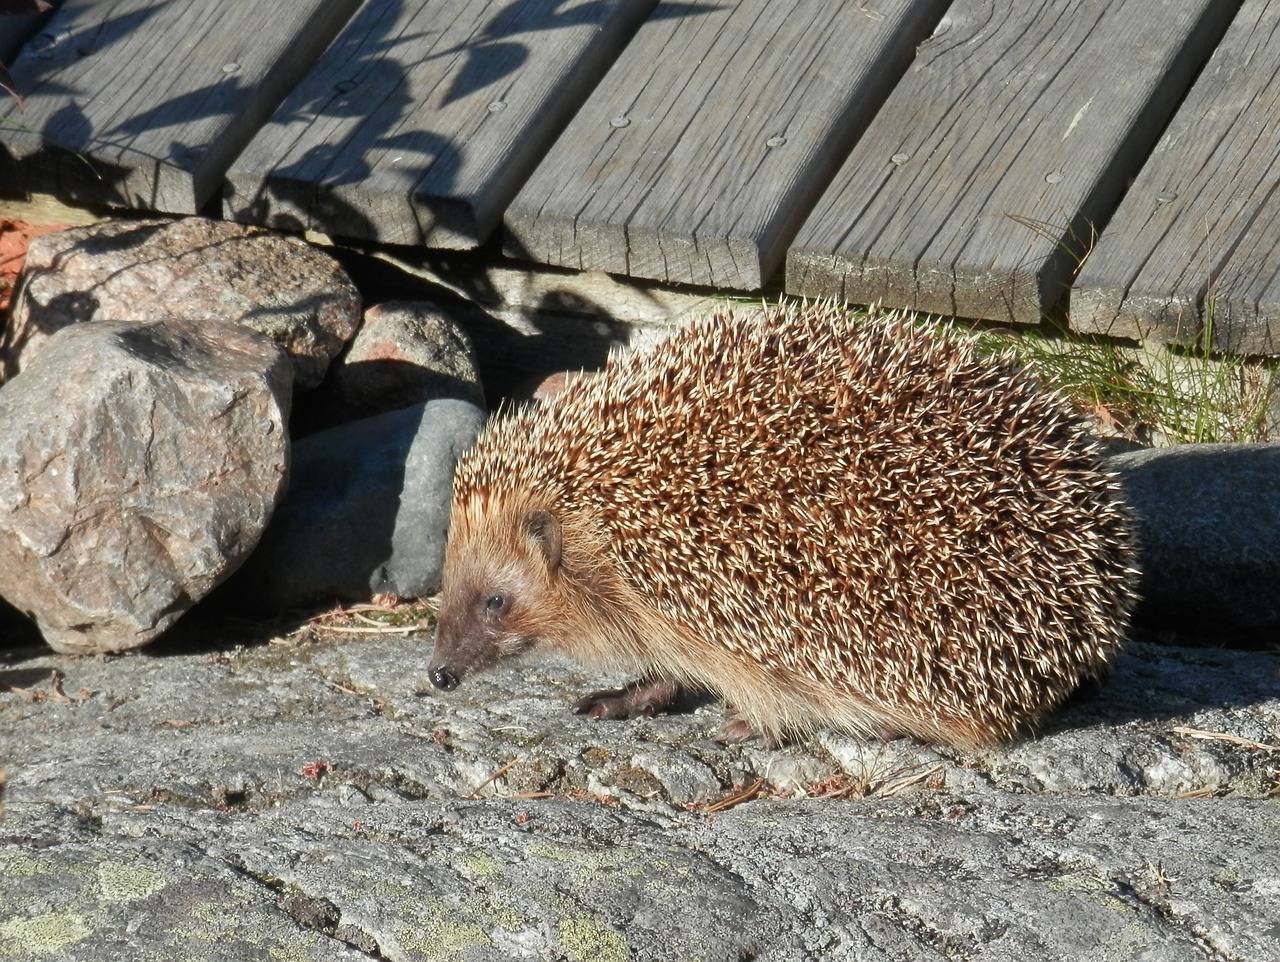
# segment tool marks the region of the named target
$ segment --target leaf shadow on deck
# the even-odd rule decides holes
[[[404,0],[367,3],[271,119],[282,155],[277,161],[251,149],[241,158],[248,173],[231,172],[225,206],[236,220],[292,230],[315,229],[337,237],[467,250],[485,242],[497,227],[504,209],[595,85],[591,72],[609,67],[595,52],[588,56],[548,37],[559,31],[589,27],[616,35],[624,17],[618,3],[588,2],[566,7],[565,0],[515,0],[498,8],[463,41],[434,47],[446,30],[413,30],[405,20],[422,15]],[[535,116],[515,122],[504,98],[522,82],[533,86],[521,92],[522,101],[543,105]],[[665,3],[649,15],[664,18],[690,16],[718,8],[714,3]],[[556,59],[567,56],[583,58],[568,69]],[[485,137],[488,124],[498,124],[498,134]]]
[[[110,59],[112,48],[157,16],[173,0],[159,0],[150,6],[104,19],[88,40],[72,44],[47,34],[38,34],[26,42],[34,54],[14,64],[15,79],[23,95],[38,93],[41,98],[67,98],[37,128],[27,112],[12,104],[0,121],[15,138],[16,151],[0,143],[0,170],[7,181],[20,185],[24,191],[50,194],[66,200],[94,204],[130,206],[132,201],[125,186],[129,179],[129,166],[87,154],[103,149],[122,153],[126,148],[113,137],[95,130],[82,105],[106,90],[77,91],[56,79],[58,71],[89,53]],[[40,23],[50,27],[57,26],[46,17]]]
[[[547,31],[572,26],[595,25],[608,9],[617,5],[596,0],[563,10],[556,9],[565,5],[565,0],[514,0],[487,23],[475,43],[455,47],[433,53],[432,58],[461,54],[465,59],[463,67],[454,79],[446,96],[445,103],[461,99],[512,73],[526,61],[529,51],[527,46],[507,39],[532,30]],[[701,3],[663,3],[649,14],[654,19],[669,19],[692,15],[717,6]],[[532,20],[537,27],[529,26]]]
[[[311,71],[280,103],[272,125],[283,126],[297,145],[291,154],[279,153],[269,176],[239,211],[227,200],[227,218],[291,231],[319,230],[339,238],[385,242],[377,223],[385,208],[397,205],[417,222],[416,234],[436,231],[465,238],[462,248],[497,247],[495,234],[505,208],[643,20],[701,16],[725,8],[724,0],[695,0],[657,4],[643,0],[491,0],[488,6],[453,3],[476,21],[462,26],[467,41],[441,40],[435,21],[411,22],[410,15],[425,17],[426,0],[369,0],[361,5]],[[105,130],[90,111],[89,91],[68,91],[60,107],[12,151],[21,155],[32,141],[39,149],[16,158],[0,143],[0,161],[19,171],[20,182],[70,199],[125,208],[152,206],[148,194],[161,179],[195,173],[200,212],[222,217],[216,188],[233,191],[220,166],[210,171],[201,153],[214,149],[242,160],[252,149],[181,141],[181,129],[215,114],[232,112],[253,93],[242,74],[230,73],[210,83],[151,98],[135,112],[112,119]],[[510,129],[516,161],[500,163],[497,173],[477,189],[474,148],[461,136],[443,136],[415,98],[414,84],[434,90],[440,105],[463,102],[485,122],[495,90],[519,89],[532,59],[547,65],[565,48],[563,31],[599,26],[608,14],[614,39],[602,49],[593,38],[587,66],[575,65],[551,84],[556,116],[537,114]],[[574,343],[570,364],[595,368],[625,336],[604,303],[561,304],[551,295],[528,311],[586,315],[603,320]],[[94,42],[82,54],[123,70],[127,65],[110,61],[134,30],[155,34],[155,13],[172,8],[172,0],[161,0],[144,10],[119,14],[85,28]],[[537,374],[563,370],[535,348]],[[376,166],[383,157],[403,159],[393,178]],[[572,341],[567,328],[546,333],[546,342]],[[155,38],[169,49],[182,40],[162,31]],[[60,75],[55,71],[41,89],[53,92]],[[83,43],[54,46],[57,58]],[[516,351],[509,331],[497,341]],[[430,72],[436,87],[421,82],[421,70]],[[494,320],[479,327],[487,333],[504,322]],[[172,129],[174,139],[164,142],[154,136]],[[151,157],[134,146],[149,139]],[[414,58],[415,43],[426,59]],[[432,0],[431,10],[449,6]],[[434,34],[440,49],[429,47]]]
[[[52,115],[44,126],[44,132],[31,130],[31,140],[39,139],[39,147],[13,150],[8,144],[0,143],[0,172],[6,180],[22,185],[26,192],[50,194],[67,201],[98,205],[129,206],[128,184],[131,179],[131,169],[128,165],[85,155],[79,151],[95,145],[91,125],[77,104],[67,103]]]

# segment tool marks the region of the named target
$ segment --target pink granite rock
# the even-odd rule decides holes
[[[175,220],[115,221],[60,231],[37,239],[29,247],[8,327],[0,336],[0,381],[9,379],[28,364],[53,332],[82,321],[146,321],[178,318],[193,321],[235,321],[271,337],[292,357],[298,387],[313,387],[321,381],[332,358],[341,351],[360,323],[360,297],[354,285],[333,258],[297,239],[257,228],[194,217]]]
[[[439,399],[451,398],[484,407],[484,397],[470,340],[445,309],[429,301],[390,301],[367,308],[362,325],[345,352],[333,364],[319,389],[300,401],[293,425],[306,433]]]

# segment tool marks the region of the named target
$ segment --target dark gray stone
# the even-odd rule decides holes
[[[0,389],[0,596],[33,618],[47,642],[62,653],[114,652],[136,647],[154,638],[234,570],[257,542],[283,489],[288,453],[286,430],[291,375],[287,358],[269,339],[236,324],[173,322],[79,324],[52,337],[26,371]]]
[[[269,336],[292,357],[296,384],[302,389],[319,384],[329,364],[355,332],[360,320],[360,297],[354,285],[332,257],[294,238],[253,227],[192,217],[175,220],[114,221],[60,231],[34,240],[28,250],[9,322],[0,339],[0,380],[10,378],[30,362],[53,332],[83,321],[145,321],[177,318],[195,321],[235,321]]]
[[[1114,456],[1109,463],[1120,475],[1126,499],[1134,511],[1140,540],[1141,599],[1134,622],[1154,629],[1201,634],[1219,638],[1272,640],[1280,627],[1280,444],[1204,444],[1138,451]]]
[[[326,599],[366,600],[373,594],[385,592],[408,598],[432,594],[438,587],[450,506],[453,471],[457,458],[471,444],[485,419],[483,409],[464,401],[443,398],[355,422],[309,436],[295,444],[289,493],[254,555],[223,594],[223,600],[257,610],[279,611]]]

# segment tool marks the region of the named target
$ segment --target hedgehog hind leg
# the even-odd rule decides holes
[[[635,717],[650,717],[665,710],[684,693],[684,685],[669,678],[653,676],[645,676],[619,689],[608,689],[590,693],[575,701],[575,710],[596,719],[623,719]]]
[[[761,747],[768,749],[782,748],[794,739],[785,734],[761,730],[744,717],[735,715],[728,718],[711,739],[721,745],[739,744],[759,739]]]

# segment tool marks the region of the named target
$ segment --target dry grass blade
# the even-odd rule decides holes
[[[943,765],[936,765],[926,770],[908,773],[896,778],[888,779],[879,786],[876,792],[877,796],[895,796],[923,782],[927,782],[943,772]]]
[[[826,779],[811,788],[808,793],[808,797],[820,799],[847,799],[896,796],[920,784],[929,782],[943,773],[943,766],[938,764],[922,771],[920,765],[909,765],[888,772],[871,770],[858,777],[841,775]]]
[[[511,770],[518,762],[518,758],[513,758],[496,770],[464,797],[469,800],[479,800],[481,791]]]
[[[425,629],[428,625],[420,624],[397,626],[325,625],[320,626],[320,630],[328,632],[355,634],[408,634]]]
[[[360,697],[364,697],[364,693],[349,684],[322,677],[321,682],[331,688],[341,693]]]
[[[403,602],[398,599],[391,599],[385,602],[363,603],[335,607],[314,616],[307,620],[299,630],[314,630],[349,634],[400,635],[429,630],[435,609],[429,604],[421,601],[412,603]]]
[[[703,810],[707,814],[722,811],[755,798],[760,795],[765,785],[765,780],[760,778],[750,785],[739,791],[707,805]]]
[[[1251,749],[1263,751],[1280,751],[1280,745],[1263,743],[1224,733],[1208,731],[1185,726],[1177,726],[1172,729],[1172,732],[1185,738],[1200,740],[1212,740],[1221,741]]]
[[[332,608],[314,615],[303,622],[304,625],[323,625],[330,621],[341,619],[347,617],[347,610],[340,606],[336,606]]]
[[[1197,799],[1222,797],[1228,793],[1228,788],[1221,786],[1214,786],[1190,790],[1185,792],[1178,793],[1172,797],[1182,799]]]

